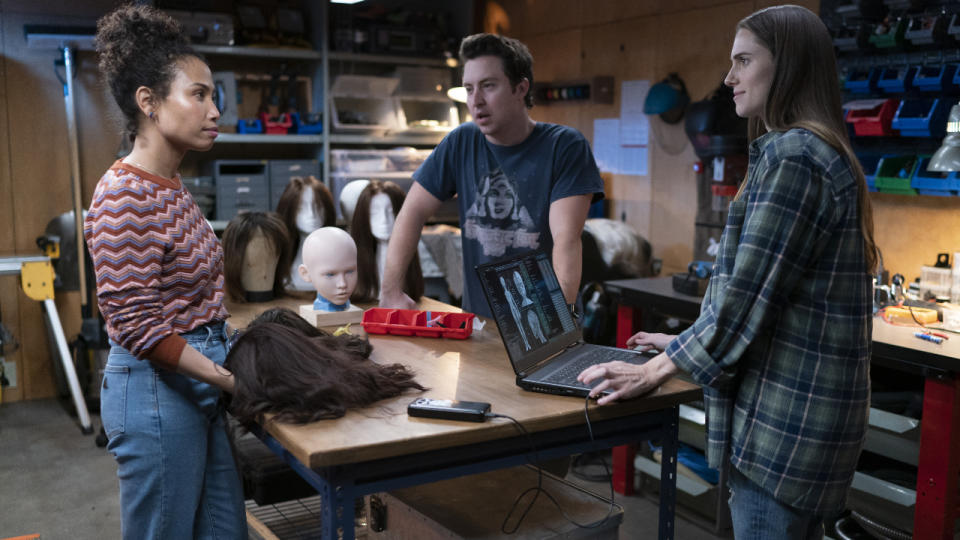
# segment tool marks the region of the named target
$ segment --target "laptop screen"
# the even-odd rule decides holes
[[[549,257],[541,251],[532,251],[511,259],[484,264],[477,267],[477,272],[493,316],[496,321],[516,373],[526,373],[530,368],[580,339],[580,332],[570,313]]]

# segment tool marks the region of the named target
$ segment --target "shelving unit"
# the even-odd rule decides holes
[[[221,132],[211,152],[190,154],[184,166],[186,173],[201,174],[204,162],[216,159],[316,159],[320,164],[320,176],[333,191],[330,153],[337,148],[357,149],[407,146],[422,149],[434,148],[450,129],[421,129],[380,133],[357,131],[339,131],[334,127],[331,88],[336,76],[342,74],[362,74],[383,75],[399,66],[442,69],[449,73],[449,83],[454,84],[455,70],[443,56],[428,57],[339,51],[331,50],[331,15],[334,10],[325,2],[301,2],[305,23],[311,30],[313,49],[301,49],[288,47],[195,45],[193,49],[205,56],[213,71],[227,71],[271,74],[283,71],[297,74],[309,88],[310,112],[322,113],[322,132],[317,134],[258,134]],[[405,186],[409,185],[410,173],[376,173],[377,178],[395,179]],[[391,0],[379,0],[380,4],[392,9],[402,4]],[[467,31],[470,27],[469,22],[461,21],[457,25]],[[248,78],[237,77],[238,84],[249,83]],[[243,117],[248,117],[250,107],[248,103]],[[356,174],[353,178],[367,178],[371,176]],[[438,9],[444,8],[444,3],[436,2]],[[213,224],[226,225],[221,219]],[[464,13],[473,14],[466,6]]]

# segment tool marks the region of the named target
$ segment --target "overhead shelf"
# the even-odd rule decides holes
[[[334,144],[369,144],[373,145],[380,144],[407,145],[437,145],[443,138],[447,132],[438,132],[436,133],[414,134],[394,134],[380,135],[358,134],[334,134],[330,135],[330,142]]]
[[[259,57],[273,59],[289,59],[322,60],[322,53],[316,50],[278,47],[227,46],[207,45],[197,44],[192,46],[195,51],[202,54],[211,55],[222,55],[248,57]]]
[[[294,145],[301,144],[319,144],[323,142],[323,135],[309,135],[287,134],[282,135],[250,134],[222,133],[216,138],[215,143],[220,144],[290,144]]]
[[[444,58],[424,57],[416,57],[396,55],[380,55],[361,53],[339,52],[330,52],[327,57],[332,61],[391,64],[408,65],[428,66],[433,67],[449,67]]]

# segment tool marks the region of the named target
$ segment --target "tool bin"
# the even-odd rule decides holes
[[[957,86],[954,81],[954,77],[957,72],[957,64],[944,63],[937,65],[925,65],[917,66],[913,81],[914,88],[923,92],[940,92],[956,90]]]
[[[862,94],[868,94],[872,92],[876,89],[876,85],[880,72],[880,68],[851,68],[846,74],[844,81],[844,88],[847,92]]]
[[[891,123],[900,100],[888,99],[883,102],[869,109],[852,109],[848,110],[845,116],[845,121],[853,125],[856,136],[887,136],[896,134],[892,128]]]
[[[336,131],[349,132],[359,132],[373,134],[382,134],[400,129],[398,101],[393,94],[399,82],[397,78],[352,75],[341,75],[336,77],[330,90],[333,127]]]
[[[878,23],[874,26],[873,31],[869,37],[869,42],[878,49],[890,49],[903,47],[904,41],[904,37],[907,21],[903,16],[890,21],[885,21]]]
[[[911,187],[911,182],[918,160],[916,155],[886,155],[879,161],[875,178],[875,183],[878,191],[891,194],[910,195],[917,195],[916,190]]]
[[[879,154],[857,154],[857,157],[863,169],[867,186],[869,191],[876,192],[875,177],[878,165],[883,156]]]
[[[371,308],[364,311],[361,323],[365,331],[369,334],[386,334],[425,337],[443,337],[457,339],[465,339],[471,336],[474,317],[474,313],[458,313],[382,308]]]
[[[919,159],[919,164],[911,180],[911,187],[917,190],[919,194],[923,195],[946,196],[952,196],[960,192],[960,179],[958,179],[957,172],[946,172],[928,171],[927,167],[931,158],[928,156],[921,156]]]
[[[948,15],[944,13],[935,14],[933,13],[916,14],[909,17],[904,35],[905,40],[913,45],[924,45],[941,44],[948,39],[947,33]]]
[[[945,135],[946,123],[949,111],[946,100],[939,98],[921,98],[919,99],[906,99],[901,102],[891,122],[892,129],[898,130],[900,135],[906,137],[934,137],[941,138]]]
[[[878,77],[877,84],[878,88],[887,93],[902,93],[908,90],[912,89],[912,84],[916,71],[915,67],[904,65],[902,66],[890,66],[883,68],[879,68],[880,73]]]

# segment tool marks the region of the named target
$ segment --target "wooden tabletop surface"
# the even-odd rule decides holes
[[[515,376],[494,322],[486,319],[486,326],[466,340],[382,335],[369,335],[373,347],[372,360],[381,363],[400,362],[415,371],[417,381],[430,389],[423,393],[416,392],[379,402],[365,409],[350,411],[343,418],[298,425],[268,423],[266,430],[300,461],[312,468],[372,460],[516,436],[515,427],[506,419],[492,419],[482,423],[463,422],[407,417],[406,407],[415,397],[490,402],[492,412],[512,416],[531,432],[583,424],[584,399],[535,393],[522,390],[515,384]],[[660,409],[701,398],[699,386],[673,378],[657,390],[641,398],[603,407],[590,403],[590,420],[611,418]],[[241,328],[261,312],[271,307],[282,306],[295,310],[306,301],[302,298],[286,298],[267,303],[251,304],[227,303],[231,325]],[[454,307],[424,297],[419,308],[434,311],[461,311]],[[352,325],[353,333],[364,335],[359,325]]]

